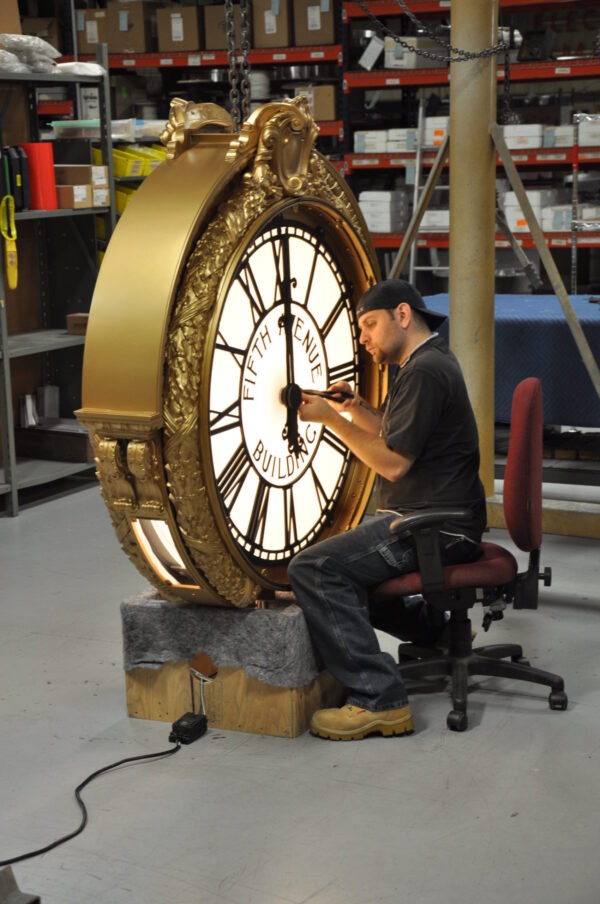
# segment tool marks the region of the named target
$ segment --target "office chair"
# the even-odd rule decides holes
[[[501,618],[506,605],[511,604],[517,609],[536,609],[538,602],[538,581],[543,579],[545,587],[551,584],[551,569],[539,573],[542,512],[542,396],[540,380],[528,378],[519,383],[513,394],[509,448],[505,472],[503,505],[506,523],[510,536],[519,549],[529,554],[528,569],[519,574],[517,561],[509,551],[494,543],[481,542],[481,556],[473,562],[442,567],[438,539],[442,523],[449,518],[455,521],[466,518],[467,513],[458,509],[430,510],[415,515],[401,516],[392,523],[391,529],[403,536],[412,535],[416,542],[419,571],[393,578],[372,589],[370,598],[379,601],[420,594],[437,610],[450,612],[448,652],[420,650],[409,644],[400,644],[400,673],[408,679],[450,675],[453,707],[446,720],[451,730],[464,731],[467,727],[467,684],[469,675],[483,675],[518,679],[550,686],[549,704],[551,709],[565,710],[568,702],[561,676],[532,667],[524,658],[521,646],[514,644],[487,645],[473,650],[471,624],[467,611],[478,601],[488,608],[483,622],[486,630],[491,620]],[[418,657],[411,661],[405,661],[412,653]]]

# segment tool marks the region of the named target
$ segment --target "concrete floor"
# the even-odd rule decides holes
[[[553,567],[554,586],[542,590],[538,612],[508,612],[505,620],[492,626],[486,642],[521,641],[531,662],[564,675],[570,702],[568,712],[549,711],[546,689],[493,679],[480,679],[470,699],[471,729],[462,735],[445,729],[449,701],[444,693],[413,696],[417,732],[411,737],[334,744],[305,735],[293,741],[214,730],[168,759],[121,768],[96,780],[83,792],[91,817],[83,834],[52,852],[13,866],[21,890],[40,896],[43,904],[442,904],[597,904],[600,900],[600,559],[597,541],[545,537],[542,563]],[[144,582],[121,551],[96,487],[25,508],[17,519],[0,518],[0,860],[35,849],[74,829],[81,819],[72,791],[89,773],[115,760],[168,748],[168,724],[131,720],[125,714],[119,606],[122,599],[144,588]],[[383,635],[382,642],[392,651],[396,645]]]

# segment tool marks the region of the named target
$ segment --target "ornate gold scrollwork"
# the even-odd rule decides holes
[[[264,105],[252,114],[243,126],[239,136],[232,140],[226,159],[233,162],[240,153],[256,148],[252,172],[245,175],[246,182],[251,180],[261,186],[277,180],[286,194],[296,195],[304,192],[308,175],[308,168],[318,131],[306,98],[301,96],[292,100]]]
[[[161,142],[167,147],[167,159],[174,159],[191,145],[198,134],[209,132],[233,132],[233,122],[229,113],[220,106],[210,103],[196,103],[175,98],[171,101],[168,122],[161,136]]]
[[[127,463],[130,471],[134,478],[139,509],[145,514],[162,514],[165,510],[166,499],[163,487],[163,476],[162,457],[158,440],[155,438],[149,441],[132,441],[127,444]]]

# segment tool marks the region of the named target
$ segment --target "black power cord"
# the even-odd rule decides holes
[[[92,781],[104,773],[126,764],[151,759],[167,757],[177,752],[180,748],[180,741],[176,739],[175,746],[167,750],[154,753],[126,758],[101,768],[90,775],[79,784],[75,790],[75,797],[83,815],[79,827],[71,833],[65,835],[44,847],[34,851],[16,856],[7,860],[0,860],[0,868],[46,853],[80,834],[84,829],[88,820],[88,814],[87,809],[81,797],[81,791]]]

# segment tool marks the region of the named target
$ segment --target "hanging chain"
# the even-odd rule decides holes
[[[503,41],[477,52],[466,51],[455,47],[448,41],[441,37],[432,29],[415,16],[403,0],[394,0],[397,4],[409,18],[414,25],[439,45],[446,49],[451,53],[443,55],[439,53],[416,48],[411,44],[404,40],[378,18],[370,12],[365,0],[357,0],[358,4],[369,20],[387,36],[391,37],[406,50],[429,59],[445,63],[467,61],[489,57],[503,52],[505,45]]]
[[[249,78],[250,66],[248,55],[250,50],[249,29],[249,12],[250,0],[241,0],[240,4],[241,22],[241,58],[240,71],[241,93],[242,97],[241,106],[241,121],[244,122],[248,117],[250,113],[250,82]]]
[[[230,89],[229,93],[231,112],[235,132],[240,131],[240,94],[238,86],[238,71],[236,61],[236,44],[234,11],[233,0],[226,0],[225,5],[225,14],[226,32],[228,53],[227,54]]]
[[[228,70],[230,86],[229,97],[234,130],[239,131],[244,120],[248,117],[250,110],[250,87],[249,74],[250,70],[249,57],[250,46],[249,35],[249,0],[240,0],[241,47],[241,61],[238,69],[236,54],[236,42],[234,9],[233,0],[225,0],[225,18],[226,26]]]

